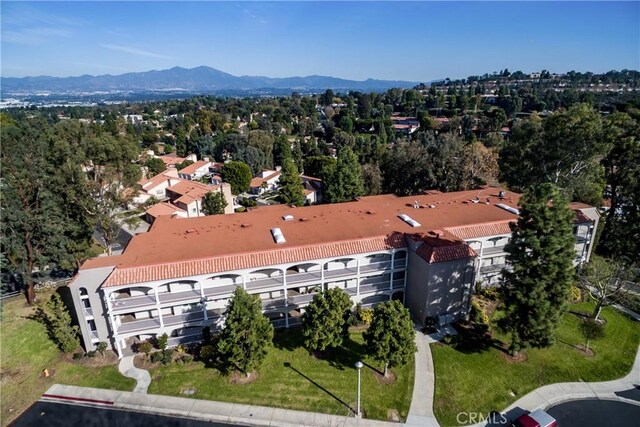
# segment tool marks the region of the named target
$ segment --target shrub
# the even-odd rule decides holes
[[[481,291],[481,295],[487,299],[492,300],[494,301],[499,299],[500,297],[500,293],[498,288],[494,286],[489,286],[485,288]]]
[[[156,338],[157,345],[160,350],[166,350],[168,342],[168,335],[165,333]]]
[[[456,344],[458,341],[458,335],[454,335],[446,334],[443,338],[443,342],[448,345],[456,345]]]
[[[73,354],[73,360],[79,360],[86,356],[84,352],[78,352]]]
[[[582,293],[581,289],[576,286],[572,286],[570,289],[570,300],[573,302],[581,301],[582,297]]]
[[[138,345],[138,351],[140,352],[142,352],[145,353],[148,357],[151,352],[153,348],[152,343],[147,340]]]
[[[490,320],[488,316],[484,307],[475,299],[473,299],[471,305],[471,310],[470,312],[471,320],[476,323],[488,324]]]
[[[164,365],[166,365],[170,364],[173,360],[173,358],[174,350],[170,349],[168,350],[164,350],[160,352],[161,356],[160,358],[160,362]]]
[[[102,342],[102,341],[97,344],[96,349],[101,355],[102,356],[104,356],[104,354],[108,346],[108,345],[106,342]]]
[[[151,354],[150,359],[152,363],[157,363],[161,361],[162,359],[162,352],[155,352]]]
[[[192,362],[194,358],[191,354],[185,353],[183,353],[178,357],[177,362],[184,364],[190,363]]]
[[[90,351],[86,353],[87,357],[92,358],[94,358],[96,356],[97,352],[95,350],[91,350],[93,351]]]
[[[183,344],[179,344],[175,349],[178,354],[182,354],[185,353],[186,349],[184,345]]]
[[[216,357],[216,347],[212,345],[205,345],[200,348],[199,355],[200,359],[206,363],[213,363]]]
[[[211,334],[211,330],[209,326],[207,326],[203,328],[202,332],[204,343],[210,343],[212,335]]]
[[[365,324],[370,325],[373,319],[373,315],[374,311],[370,308],[367,308],[360,311],[360,318],[361,322]]]

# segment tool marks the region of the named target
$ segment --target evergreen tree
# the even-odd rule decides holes
[[[296,141],[292,150],[292,157],[295,162],[297,167],[299,171],[303,171],[304,164],[303,159],[303,153],[301,148],[301,144],[299,140],[296,140]]]
[[[54,293],[49,301],[45,304],[44,308],[39,308],[38,315],[44,322],[47,328],[49,334],[52,339],[64,353],[68,353],[72,352],[80,346],[78,337],[79,327],[72,324],[72,320],[67,308],[60,297],[59,293]]]
[[[228,204],[224,197],[224,194],[220,191],[216,192],[212,192],[205,195],[202,201],[202,208],[203,212],[207,215],[217,215],[225,213],[225,209]]]
[[[507,253],[507,261],[513,270],[504,272],[504,302],[506,314],[503,326],[510,332],[512,339],[510,350],[515,355],[520,349],[528,347],[544,347],[554,343],[554,334],[567,302],[570,287],[574,280],[574,270],[572,262],[575,255],[574,248],[575,240],[572,231],[574,213],[568,208],[566,199],[553,184],[542,184],[531,188],[522,196],[521,203],[520,216],[516,224],[511,225],[512,237],[505,249]]]
[[[411,320],[409,310],[399,301],[395,300],[374,306],[373,319],[369,328],[363,335],[369,353],[378,361],[384,363],[384,376],[387,376],[388,368],[406,364],[417,350],[414,340],[414,326]]]
[[[335,168],[325,182],[325,196],[330,203],[335,203],[355,200],[358,197],[363,195],[365,191],[360,168],[357,157],[350,147],[344,147],[339,152]]]
[[[273,327],[270,322],[262,313],[262,308],[259,296],[249,294],[240,287],[237,287],[225,312],[225,325],[219,336],[217,347],[220,356],[227,369],[236,369],[248,375],[258,369],[266,356],[272,343],[274,332]]]
[[[280,135],[276,140],[274,144],[273,149],[274,165],[279,166],[284,166],[285,160],[292,157],[292,152],[291,147],[285,135]]]
[[[323,351],[330,347],[334,348],[340,346],[347,331],[347,320],[349,316],[352,303],[348,295],[342,290],[338,288],[333,288],[329,290],[317,293],[307,307],[302,319],[302,331],[304,338],[304,344],[308,349],[316,351]]]
[[[279,188],[278,193],[282,202],[286,204],[292,204],[298,206],[302,206],[305,200],[304,191],[303,193],[304,188],[295,163],[290,157],[284,160],[279,181]]]
[[[225,164],[221,173],[223,181],[230,184],[232,193],[237,195],[249,190],[250,185],[252,178],[251,168],[245,163],[236,161],[232,161]]]
[[[145,163],[146,168],[147,166],[148,172],[147,177],[149,178],[157,175],[165,171],[166,167],[165,163],[159,158],[149,158]]]

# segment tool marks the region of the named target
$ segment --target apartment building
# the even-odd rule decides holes
[[[349,294],[353,302],[369,306],[392,299],[402,300],[419,323],[429,316],[449,315],[455,319],[466,316],[475,282],[495,283],[505,263],[504,247],[510,236],[509,224],[517,220],[519,194],[486,187],[480,190],[401,197],[390,195],[364,197],[354,202],[304,207],[276,206],[261,207],[243,214],[181,219],[159,216],[148,233],[135,236],[121,255],[91,259],[83,264],[70,286],[85,346],[92,349],[99,340],[109,342],[120,356],[130,353],[133,344],[162,333],[168,333],[170,345],[199,341],[206,325],[215,331],[224,325],[223,313],[234,289],[239,286],[261,297],[263,311],[277,328],[298,325],[305,308],[318,291],[337,287]],[[572,206],[576,214],[576,262],[588,259],[591,249],[590,237],[598,222],[596,208],[578,204]]]

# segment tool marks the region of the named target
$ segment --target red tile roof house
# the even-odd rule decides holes
[[[137,182],[141,187],[139,194],[135,200],[139,204],[145,202],[152,196],[160,200],[165,199],[166,197],[166,189],[171,186],[176,184],[182,180],[178,176],[178,172],[174,169],[169,169],[149,179],[143,179]]]
[[[266,191],[274,190],[278,188],[279,177],[281,173],[278,167],[278,170],[265,170],[251,180],[249,192],[251,194],[255,194],[259,195],[264,193]]]
[[[392,299],[403,301],[419,324],[427,317],[460,319],[467,316],[474,285],[478,281],[488,285],[498,280],[506,264],[504,247],[511,237],[510,224],[517,220],[520,194],[486,187],[480,190],[448,193],[437,192],[407,197],[388,195],[365,197],[353,202],[303,207],[280,205],[261,207],[239,215],[221,215],[181,219],[159,216],[148,232],[134,236],[121,255],[95,258],[85,262],[69,286],[86,348],[91,350],[99,340],[111,343],[120,356],[130,353],[134,343],[165,333],[169,335],[169,346],[201,340],[203,326],[216,332],[224,322],[224,310],[235,287],[241,287],[260,297],[264,313],[276,327],[298,326],[302,315],[317,289],[341,288],[353,301],[367,307]],[[588,260],[592,249],[592,235],[600,220],[596,208],[581,204],[571,204],[575,213],[576,263]]]
[[[233,198],[231,194],[230,185],[226,183],[214,186],[206,185],[196,181],[181,181],[176,184],[166,189],[167,196],[172,204],[187,212],[187,217],[193,217],[204,216],[205,214],[202,210],[202,199],[209,193],[218,191],[222,192],[227,202],[225,209],[225,214],[229,214],[234,213],[233,206]]]
[[[188,180],[196,180],[200,178],[209,173],[209,169],[211,162],[205,159],[206,160],[201,160],[194,163],[178,171],[178,176],[183,179]]]

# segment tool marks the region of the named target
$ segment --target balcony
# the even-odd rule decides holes
[[[375,293],[373,292],[388,291],[390,288],[389,280],[385,282],[362,285],[360,287],[360,294]]]
[[[246,287],[247,291],[251,291],[271,288],[276,287],[281,287],[283,283],[282,276],[278,276],[271,278],[266,278],[250,280],[246,280]]]
[[[505,246],[497,246],[493,247],[486,247],[482,249],[482,255],[485,256],[490,256],[498,254],[504,254],[505,252]]]
[[[140,295],[142,296],[126,297],[121,297],[111,301],[112,311],[131,311],[131,310],[151,305],[155,305],[155,299],[154,295]]]
[[[93,313],[91,308],[87,307],[83,307],[82,311],[85,318],[86,319],[93,318]]]
[[[395,269],[399,269],[406,268],[406,264],[407,260],[406,258],[400,258],[402,259],[398,259],[394,260],[394,267]]]
[[[161,304],[181,302],[193,300],[200,300],[201,296],[199,289],[194,289],[196,290],[191,290],[179,292],[174,292],[158,293],[158,298]]]
[[[366,298],[366,303],[363,301],[362,307],[370,307],[381,302],[384,302],[389,301],[389,297],[390,296],[382,294],[384,295],[375,296]]]
[[[229,285],[215,287],[207,288],[203,290],[205,297],[221,297],[227,295],[229,295],[235,291],[236,287],[242,287],[242,284],[233,284]]]
[[[148,319],[135,320],[120,324],[117,329],[117,333],[121,334],[135,332],[139,332],[160,327],[160,322],[158,318],[146,318]]]
[[[181,344],[190,344],[199,342],[203,340],[203,337],[201,333],[186,336],[170,337],[167,341],[168,347],[173,347],[177,346]]]
[[[392,264],[391,259],[387,261],[383,261],[375,262],[367,264],[360,265],[360,273],[365,274],[371,272],[378,272],[392,269]]]
[[[196,312],[191,312],[174,315],[162,315],[164,325],[167,326],[180,325],[204,321],[204,313],[201,311],[194,311]]]
[[[488,274],[492,273],[499,272],[507,266],[504,264],[494,264],[492,265],[482,266],[480,269],[480,273],[483,274]]]
[[[98,331],[92,330],[88,333],[90,333],[91,340],[92,342],[97,341],[99,341],[99,338],[97,332]]]

